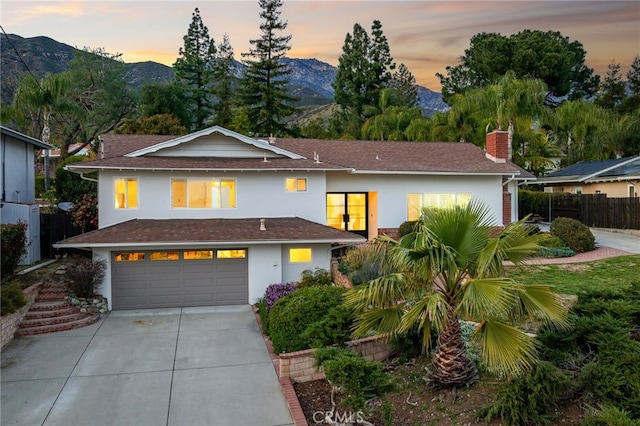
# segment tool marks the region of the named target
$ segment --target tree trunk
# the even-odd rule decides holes
[[[433,386],[437,388],[441,388],[454,386],[471,385],[477,378],[477,370],[474,363],[468,357],[464,343],[462,340],[462,334],[456,313],[450,309],[446,326],[439,336],[435,353],[432,360],[433,370],[430,379]]]

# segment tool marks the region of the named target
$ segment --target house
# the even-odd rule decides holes
[[[577,163],[539,178],[536,183],[544,185],[545,192],[561,192],[579,194],[605,194],[610,198],[616,198],[637,197],[640,184],[640,156]]]
[[[36,151],[43,149],[51,149],[50,145],[4,126],[0,125],[0,133],[1,137],[0,150],[1,167],[0,176],[0,223],[5,224],[22,222],[27,225],[27,254],[21,259],[20,264],[30,264],[40,260],[40,228],[39,207],[35,202],[35,165]]]
[[[495,225],[507,224],[517,219],[517,183],[534,177],[507,160],[509,140],[505,131],[487,135],[487,152],[471,144],[439,142],[434,143],[287,139],[255,139],[216,126],[184,136],[103,135],[97,160],[67,165],[67,169],[85,176],[98,172],[99,230],[60,241],[55,247],[91,249],[95,258],[105,260],[107,267],[101,293],[109,299],[111,310],[126,309],[255,303],[271,283],[297,281],[304,269],[329,268],[334,248],[366,241],[382,233],[393,234],[402,222],[418,217],[423,206],[446,206],[480,199],[492,213]]]

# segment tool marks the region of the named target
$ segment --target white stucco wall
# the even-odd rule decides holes
[[[253,304],[263,297],[267,286],[271,284],[283,282],[282,276],[281,247],[280,243],[271,245],[260,245],[250,246],[248,250],[248,269],[249,299],[248,303]]]
[[[407,220],[407,195],[411,193],[447,193],[470,192],[473,199],[482,201],[489,209],[496,225],[502,223],[502,185],[500,176],[437,176],[415,175],[380,175],[337,173],[328,173],[326,188],[327,192],[377,192],[378,203],[377,214],[377,227],[382,228],[396,228],[403,222]]]
[[[320,223],[325,223],[325,180],[323,172],[232,172],[223,173],[187,172],[143,171],[133,172],[101,171],[99,179],[99,195],[100,199],[99,224],[100,228],[132,219],[205,218],[292,217],[296,216]],[[171,178],[213,178],[236,179],[236,208],[228,209],[171,209]],[[137,209],[114,209],[114,181],[116,177],[138,178],[138,188],[139,196]],[[285,192],[285,177],[307,178],[307,192]]]
[[[0,175],[0,191],[4,190],[5,202],[33,203],[35,200],[35,191],[34,148],[32,145],[2,133],[0,148],[0,159],[2,169]]]

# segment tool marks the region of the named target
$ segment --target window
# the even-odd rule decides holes
[[[289,250],[289,259],[290,263],[306,263],[311,262],[312,258],[312,250],[309,248],[293,248]]]
[[[217,259],[234,259],[245,258],[246,256],[246,250],[242,249],[240,250],[217,250],[216,255]]]
[[[115,254],[114,259],[116,262],[135,261],[144,261],[145,257],[145,253],[143,252],[120,252]]]
[[[582,188],[581,186],[577,187],[573,187],[573,190],[574,194],[578,194],[578,195],[582,194],[583,189]]]
[[[213,259],[213,251],[211,250],[201,250],[197,251],[185,251],[183,252],[183,256],[185,260],[194,260],[209,259]]]
[[[307,178],[285,178],[285,186],[286,192],[307,192]]]
[[[637,192],[636,191],[636,187],[633,185],[629,185],[628,188],[628,194],[629,198],[633,198],[638,196]]]
[[[115,205],[114,203],[116,209],[133,209],[138,207],[138,178],[116,178],[114,181]]]
[[[173,260],[179,260],[180,256],[179,257],[179,252],[169,252],[161,251],[159,252],[151,252],[150,255],[150,260],[152,261]]]
[[[172,179],[171,186],[172,194],[171,196],[173,208],[187,208],[191,209],[200,208],[216,209],[227,208],[235,208],[236,204],[235,187],[235,180],[221,179]]]
[[[454,206],[466,206],[471,200],[471,193],[425,193],[421,194],[408,194],[407,199],[407,216],[408,220],[419,220],[423,208],[448,208]]]

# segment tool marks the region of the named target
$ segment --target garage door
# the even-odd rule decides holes
[[[248,304],[248,265],[246,249],[212,249],[206,250],[122,251],[112,253],[112,305],[114,310],[177,307],[228,305]]]

